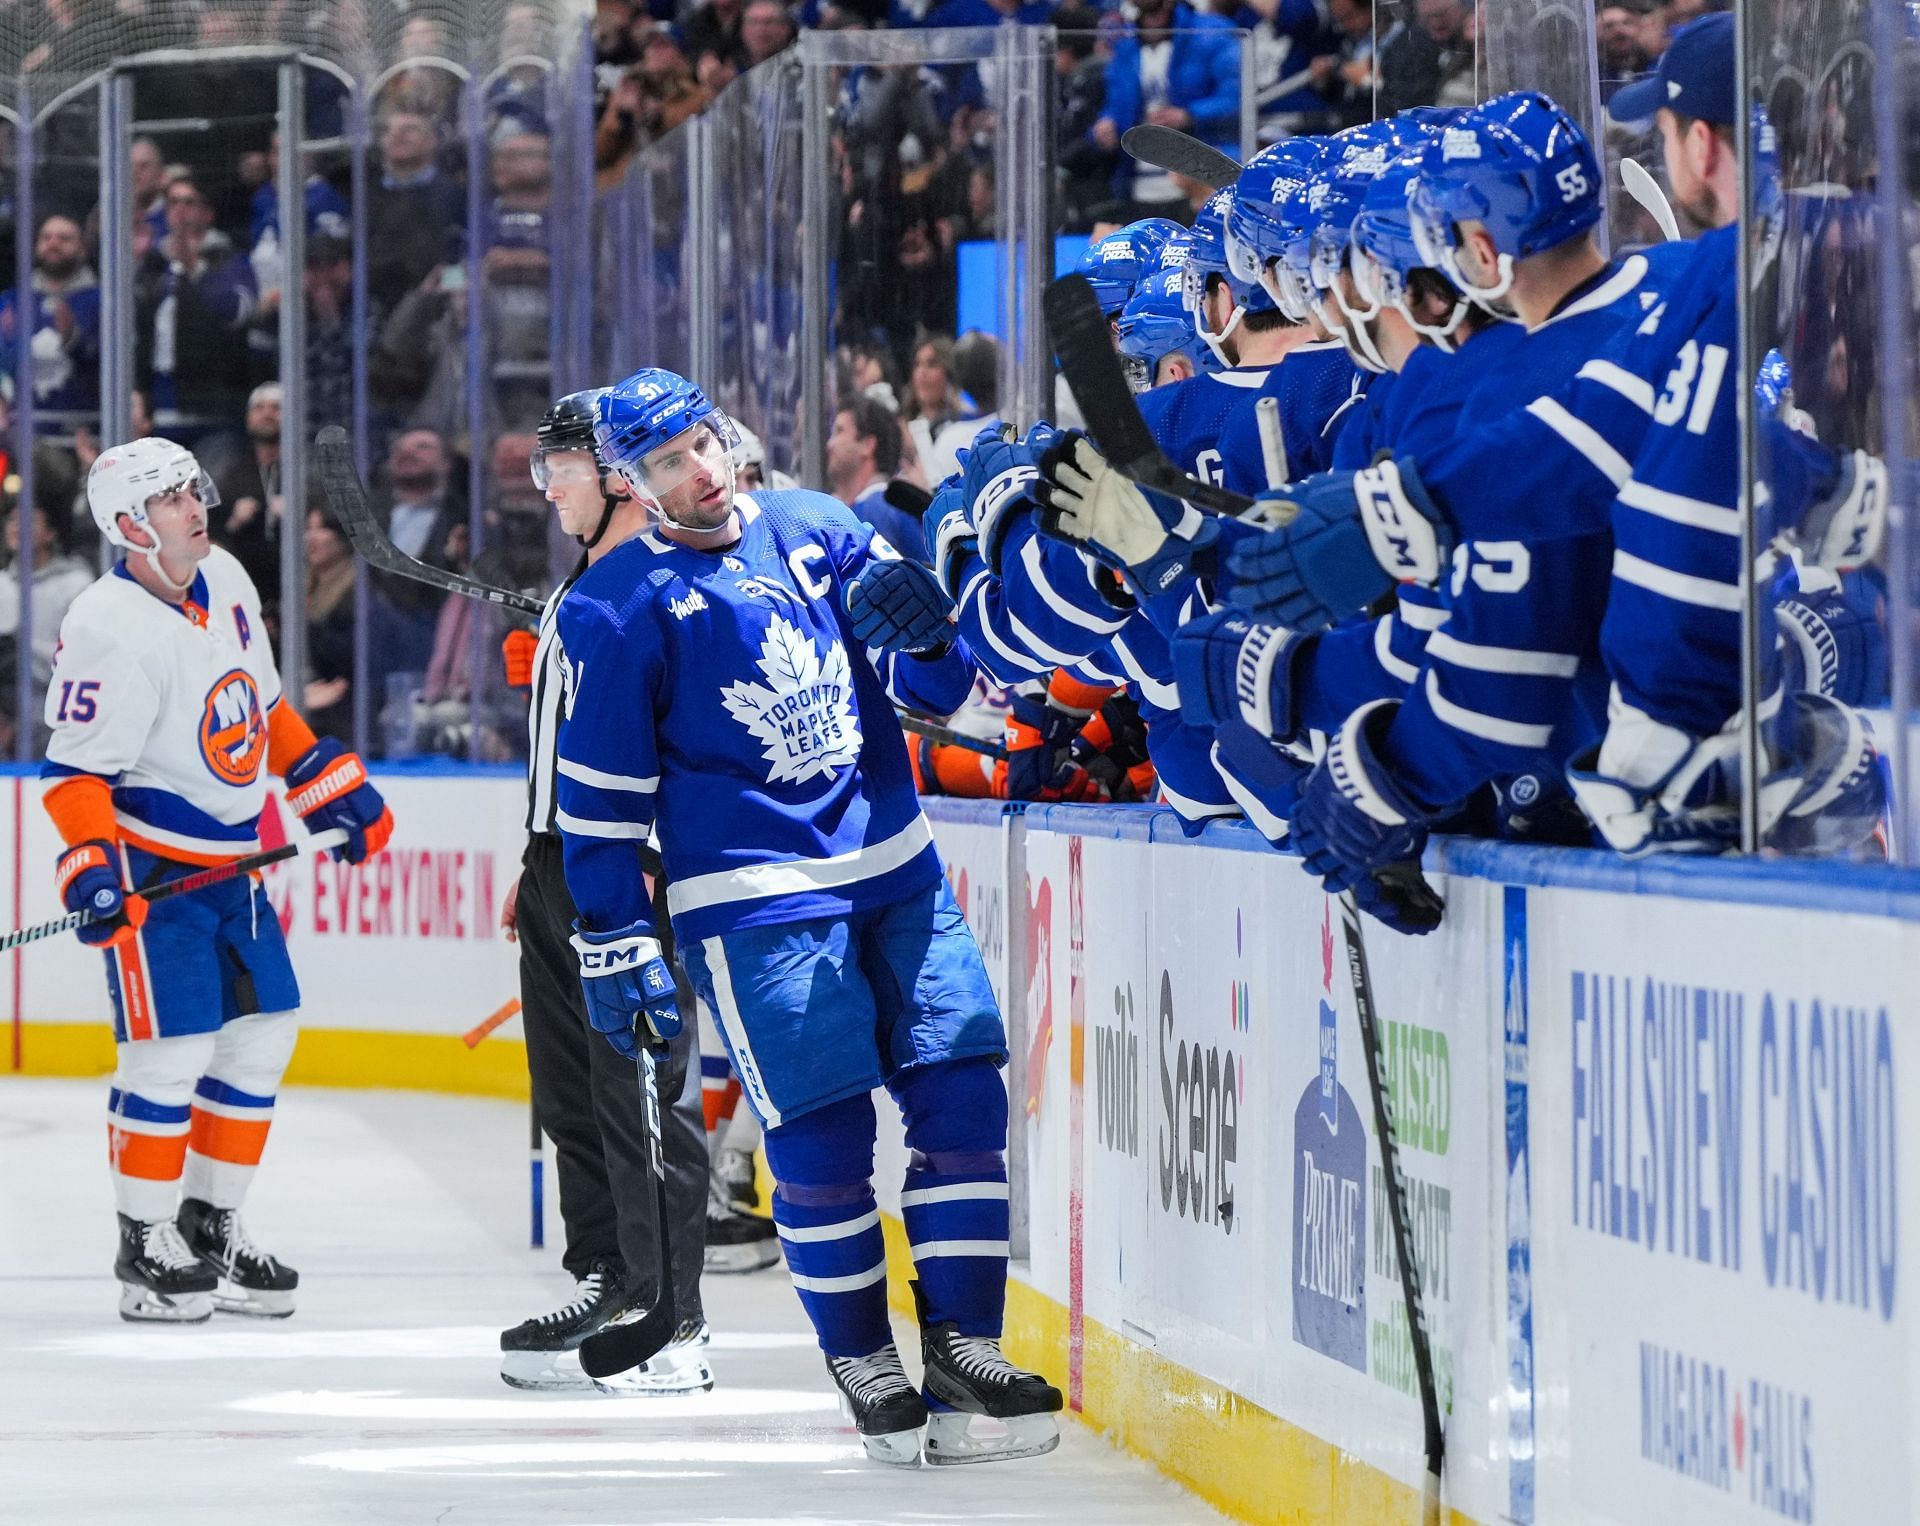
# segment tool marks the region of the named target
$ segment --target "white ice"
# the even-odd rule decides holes
[[[105,1165],[105,1083],[0,1079],[0,1521],[16,1526],[398,1523],[444,1526],[556,1526],[560,1523],[912,1523],[1076,1522],[1076,1526],[1179,1526],[1222,1519],[1201,1503],[1071,1419],[1055,1454],[1009,1463],[906,1472],[867,1462],[834,1405],[821,1360],[781,1270],[705,1281],[717,1384],[712,1394],[676,1400],[517,1394],[497,1378],[498,1330],[562,1302],[572,1283],[558,1267],[558,1204],[549,1204],[547,1250],[527,1248],[526,1111],[513,1103],[406,1093],[289,1089],[247,1217],[253,1239],[301,1270],[298,1312],[288,1321],[259,1323],[222,1315],[197,1327],[132,1326],[118,1319],[112,1206]]]

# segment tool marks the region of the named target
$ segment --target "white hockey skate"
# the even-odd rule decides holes
[[[1059,1445],[1059,1432],[1052,1415],[1064,1407],[1061,1393],[1041,1377],[1013,1366],[1005,1357],[996,1338],[962,1336],[950,1321],[924,1331],[925,1397],[929,1414],[925,1439],[925,1461],[940,1466],[1015,1459],[1049,1453]]]
[[[215,1207],[201,1200],[187,1197],[178,1212],[177,1225],[185,1245],[219,1277],[213,1296],[213,1307],[220,1312],[259,1318],[284,1319],[294,1313],[294,1293],[299,1281],[298,1272],[257,1248],[247,1237],[236,1209]]]
[[[707,1391],[713,1387],[714,1375],[704,1350],[710,1339],[709,1326],[704,1321],[682,1323],[669,1344],[644,1363],[626,1371],[589,1381],[599,1392],[618,1397],[647,1397],[674,1396]]]
[[[121,1284],[119,1313],[128,1322],[201,1323],[212,1318],[218,1275],[191,1251],[171,1219],[144,1222],[119,1214],[119,1249],[114,1270]]]
[[[591,1262],[587,1275],[577,1281],[575,1297],[561,1308],[528,1320],[501,1334],[501,1379],[510,1386],[529,1391],[591,1391],[595,1385],[579,1365],[578,1348],[586,1338],[614,1320],[624,1295],[624,1267],[608,1257]]]
[[[929,1416],[926,1403],[906,1375],[897,1347],[890,1343],[868,1356],[857,1358],[826,1357],[828,1368],[841,1394],[841,1411],[853,1422],[869,1458],[892,1466],[917,1467],[920,1461],[921,1431]]]

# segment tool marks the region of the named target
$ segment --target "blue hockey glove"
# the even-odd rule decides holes
[[[1826,695],[1852,706],[1883,703],[1888,691],[1888,653],[1884,626],[1876,611],[1877,593],[1859,573],[1845,578],[1824,569],[1809,567],[1788,572],[1775,586],[1774,616],[1781,637],[1782,685],[1788,692],[1803,690]]]
[[[1306,631],[1318,630],[1367,608],[1400,581],[1436,584],[1451,552],[1450,536],[1411,464],[1385,460],[1362,471],[1326,473],[1262,496],[1259,501],[1291,523],[1236,548],[1228,559],[1228,578],[1220,586],[1232,603],[1263,619]]]
[[[1084,431],[1062,431],[1039,459],[1040,480],[1034,490],[1042,505],[1041,529],[1046,534],[1083,550],[1123,573],[1131,591],[1143,600],[1162,593],[1197,571],[1210,571],[1218,527],[1190,506],[1142,489],[1113,468]]]
[[[1015,693],[1011,698],[1006,737],[1008,750],[1007,797],[1024,801],[1061,798],[1061,792],[1071,781],[1077,765],[1072,747],[1088,717],[1065,711],[1043,699]]]
[[[1858,449],[1838,458],[1836,479],[1829,494],[1809,506],[1796,531],[1807,562],[1844,572],[1862,566],[1878,553],[1889,510],[1889,477],[1885,460]]]
[[[936,490],[922,517],[923,533],[931,551],[934,570],[942,588],[950,598],[958,600],[968,564],[978,552],[978,537],[969,514],[960,476],[956,474],[945,479]]]
[[[1037,453],[1027,442],[1018,438],[1012,425],[1001,425],[982,430],[971,447],[959,451],[963,492],[969,516],[977,534],[980,554],[988,567],[997,573],[1001,570],[1000,549],[1013,522],[1036,506]]]
[[[395,826],[391,812],[370,782],[362,759],[332,738],[321,738],[286,770],[287,803],[300,817],[311,834],[341,827],[349,833],[348,841],[332,850],[333,857],[357,864],[383,850]]]
[[[1292,668],[1306,638],[1286,628],[1257,622],[1235,609],[1208,614],[1178,629],[1171,645],[1183,719],[1193,725],[1210,728],[1238,719],[1269,741],[1289,741],[1297,729],[1291,694]]]
[[[642,923],[602,934],[583,928],[576,920],[571,944],[579,957],[579,973],[590,1023],[622,1057],[637,1059],[640,1041],[658,1045],[678,1035],[682,1026],[676,983],[662,953],[661,944]]]
[[[1291,822],[1291,837],[1309,872],[1321,879],[1330,892],[1353,890],[1361,906],[1400,932],[1430,932],[1427,920],[1401,917],[1400,903],[1372,879],[1376,870],[1417,861],[1428,837],[1425,814],[1394,782],[1377,754],[1378,744],[1398,708],[1398,701],[1380,700],[1359,708],[1329,741],[1327,753],[1308,778]]]
[[[63,851],[56,863],[56,886],[68,911],[92,911],[94,920],[75,929],[80,940],[91,947],[118,947],[130,941],[145,921],[148,905],[145,898],[122,887],[119,869],[119,854],[112,843],[90,839]]]
[[[875,560],[866,567],[846,586],[845,601],[853,637],[863,645],[932,656],[952,645],[954,604],[929,567],[909,560]]]

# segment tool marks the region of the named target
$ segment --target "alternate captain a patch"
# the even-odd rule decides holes
[[[200,745],[203,759],[214,776],[234,787],[246,787],[257,779],[268,748],[268,732],[255,679],[244,669],[234,668],[220,677],[206,696],[200,728]]]

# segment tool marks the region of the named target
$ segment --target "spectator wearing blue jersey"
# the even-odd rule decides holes
[[[140,264],[133,279],[136,316],[135,376],[149,390],[160,432],[187,439],[241,415],[249,388],[248,352],[244,336],[257,302],[252,268],[227,237],[213,227],[212,205],[192,178],[175,179],[167,191],[168,233]]]
[[[1137,7],[1134,28],[1116,41],[1106,72],[1106,103],[1089,134],[1095,145],[1109,152],[1117,150],[1122,133],[1138,123],[1150,123],[1187,131],[1229,152],[1237,151],[1241,102],[1239,38],[1229,20],[1197,11],[1180,0],[1143,0]],[[1129,159],[1121,163],[1115,193],[1135,203],[1143,216],[1186,199],[1172,176]]]
[[[837,411],[826,448],[826,468],[830,490],[864,523],[876,530],[902,555],[920,561],[927,560],[924,533],[918,518],[892,506],[886,499],[886,489],[900,468],[901,434],[896,417],[883,403],[864,395],[844,400]]]
[[[96,422],[99,405],[100,288],[87,258],[81,227],[70,217],[58,213],[43,219],[35,239],[31,302],[24,312],[17,289],[0,294],[0,360],[10,375],[15,367],[15,348],[24,329],[34,362],[34,397],[37,431],[65,433]]]

